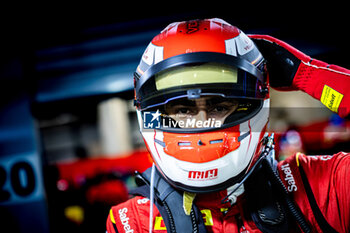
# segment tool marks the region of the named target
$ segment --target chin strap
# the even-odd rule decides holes
[[[243,184],[248,178],[252,175],[256,168],[258,168],[264,159],[270,155],[274,157],[274,133],[271,133],[270,137],[269,135],[268,137],[268,133],[266,133],[263,139],[263,144],[264,148],[261,153],[257,161],[253,166],[246,174],[238,184],[235,184],[233,190],[224,198],[221,201],[222,204],[226,204],[226,203],[230,202],[230,196],[232,196]]]
[[[230,201],[231,206],[235,204],[237,200],[237,197],[244,193],[245,189],[243,185],[240,185],[237,190],[237,186],[240,184],[236,184],[228,188],[227,189],[227,193],[229,193],[232,195],[228,196],[229,203]]]

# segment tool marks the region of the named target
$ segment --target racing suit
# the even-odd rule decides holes
[[[332,156],[306,156],[302,154],[297,154],[278,164],[278,170],[282,180],[314,232],[322,232],[308,199],[300,172],[300,167],[302,168],[307,178],[310,185],[318,206],[328,223],[338,232],[350,232],[350,182],[346,178],[349,174],[350,158],[349,154],[341,152]],[[194,201],[201,211],[206,228],[208,232],[222,233],[227,232],[261,232],[257,227],[247,212],[245,195],[243,194],[238,197],[236,202],[232,207],[230,203],[222,204],[221,201],[227,194],[226,190],[220,192],[198,195]],[[111,208],[107,221],[107,230],[109,233],[122,232],[129,233],[144,232],[148,232],[149,216],[149,198],[138,196]],[[167,232],[162,217],[154,205],[153,224],[154,232],[164,233]],[[291,232],[300,231],[297,229],[291,229]]]
[[[350,154],[341,152],[333,155],[321,156],[308,156],[298,153],[277,164],[277,172],[285,187],[304,217],[313,232],[350,232],[350,182],[348,178],[350,174]],[[302,90],[323,103],[326,107],[344,117],[348,117],[350,113],[350,71],[344,68],[328,64],[311,58],[285,43],[270,36],[258,35],[251,36],[257,44],[263,55],[267,54],[267,61],[272,60],[270,79],[271,86],[278,89],[285,89]],[[204,194],[197,194],[193,203],[200,209],[207,232],[261,232],[249,213],[247,196],[246,191],[239,195],[233,204],[229,202],[224,204],[220,201],[229,195],[227,189],[219,192]],[[125,233],[148,232],[150,207],[149,199],[141,196],[137,196],[125,202],[111,208],[107,221],[107,232],[112,233],[120,232]],[[163,219],[156,206],[153,206],[153,232],[167,232]],[[287,62],[289,66],[283,74],[272,74],[279,71],[275,67],[279,65],[284,66],[283,62]],[[273,75],[283,77],[287,81],[280,83],[272,81]],[[276,62],[273,52],[268,52],[282,49],[284,53],[275,53],[283,57]],[[290,232],[301,232],[300,228],[296,224],[294,228],[289,229]],[[265,43],[267,48],[266,53]]]

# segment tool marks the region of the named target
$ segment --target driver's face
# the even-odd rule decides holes
[[[236,110],[238,106],[238,102],[235,100],[231,100],[220,97],[203,97],[196,99],[182,99],[173,101],[170,103],[166,104],[165,109],[167,115],[176,121],[185,121],[188,119],[194,119],[197,121],[205,121],[211,118],[212,120],[219,121],[223,124],[226,118]]]

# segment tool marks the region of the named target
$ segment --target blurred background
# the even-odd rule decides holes
[[[117,2],[107,3],[75,4],[62,2],[41,4],[3,6],[1,10],[0,72],[0,212],[2,227],[1,232],[104,232],[106,220],[110,207],[128,199],[128,189],[135,186],[132,174],[137,170],[142,172],[151,164],[139,132],[135,113],[132,103],[133,73],[145,48],[154,36],[172,22],[202,18],[221,18],[238,27],[248,34],[268,34],[283,40],[309,55],[326,62],[350,68],[348,33],[347,5],[334,2],[316,7],[317,3],[306,4],[294,1],[277,5],[262,2],[258,4],[233,2],[229,3],[212,2],[194,3],[168,2],[157,6],[150,2],[137,3]],[[279,153],[279,159],[283,159],[299,151],[310,154],[332,154],[340,150],[349,151],[350,143],[349,122],[334,115],[317,101],[300,92],[281,93],[271,90],[271,114],[269,130],[277,133],[276,149]]]

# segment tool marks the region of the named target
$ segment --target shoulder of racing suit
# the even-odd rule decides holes
[[[299,153],[283,161],[278,164],[278,172],[285,186],[302,212],[313,231],[318,232],[349,232],[350,228],[350,181],[346,179],[349,175],[350,158],[349,154],[341,152],[332,156],[309,156]],[[129,233],[144,232],[148,232],[149,208],[149,199],[141,196],[137,196],[125,202],[111,208],[107,221],[107,230],[110,233],[123,232]],[[154,205],[154,225],[153,229],[160,233],[167,233],[164,221],[158,209]]]
[[[137,196],[125,202],[118,205],[114,206],[110,209],[109,215],[107,221],[107,232],[112,233],[118,233],[116,232],[125,233],[148,232],[149,206],[149,199],[141,196]],[[161,233],[166,232],[164,224],[161,220],[161,216],[157,208],[154,205],[154,215],[155,221],[154,228],[162,231],[158,231]]]
[[[350,153],[339,152],[333,155],[327,155],[309,156],[299,153],[286,159],[278,164],[278,171],[282,181],[312,228],[319,232],[350,232],[350,179],[346,179],[350,176]]]
[[[166,228],[173,232],[179,232],[183,233],[192,232],[204,232],[206,231],[203,218],[199,209],[196,205],[192,205],[190,213],[186,214],[181,204],[183,201],[183,192],[175,189],[162,178],[157,170],[154,174],[154,188],[155,202],[153,208],[153,219],[155,219],[154,228],[156,230],[163,230],[161,229]],[[139,225],[137,232],[145,232],[144,227],[149,225],[148,221],[150,212],[149,203],[144,211],[142,211],[142,206],[137,206],[135,205],[144,203],[147,199],[142,202],[139,200],[132,199],[124,204],[128,206],[122,207],[123,204],[119,205],[118,214],[121,214],[122,219],[118,222],[113,213],[113,207],[110,213],[109,220],[113,223],[109,229],[117,230],[118,228],[126,229],[130,232],[134,232],[134,229],[129,229],[133,226],[136,228],[135,224],[130,224],[130,217],[125,215],[124,213],[134,210],[133,217],[139,219],[134,222]],[[149,197],[150,193],[150,189],[149,185],[151,173],[151,169],[147,169],[144,173],[136,175],[136,181],[141,186],[131,191],[131,194],[138,195],[145,197]],[[142,214],[147,213],[146,216]]]

